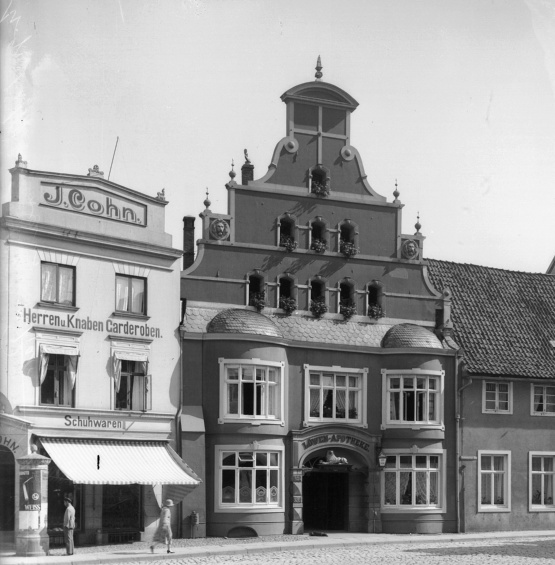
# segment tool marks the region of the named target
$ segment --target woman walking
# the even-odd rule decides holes
[[[152,543],[150,547],[152,553],[154,553],[154,547],[159,543],[165,543],[167,547],[167,553],[175,553],[171,549],[172,540],[171,521],[171,508],[174,504],[171,499],[167,499],[161,509],[159,525],[154,535]]]

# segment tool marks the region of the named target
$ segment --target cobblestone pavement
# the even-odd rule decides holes
[[[397,544],[385,544],[347,547],[343,548],[324,548],[317,550],[297,550],[293,547],[286,551],[249,554],[192,557],[184,557],[144,561],[133,561],[128,565],[223,565],[227,564],[256,565],[271,565],[275,564],[292,565],[381,565],[540,565],[555,564],[555,534],[553,538],[534,538],[499,540],[458,541],[447,543],[432,543],[420,542]]]

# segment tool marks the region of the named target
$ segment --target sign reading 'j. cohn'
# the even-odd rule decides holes
[[[145,226],[146,222],[146,206],[107,193],[101,189],[58,185],[53,186],[43,185],[41,204],[74,212],[102,217],[122,222]]]

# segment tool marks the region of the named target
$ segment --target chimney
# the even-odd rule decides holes
[[[183,219],[183,268],[184,270],[191,266],[194,262],[194,248],[195,244],[194,231],[195,217],[191,216],[185,216]]]

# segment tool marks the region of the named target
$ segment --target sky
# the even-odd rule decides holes
[[[1,96],[0,174],[3,203],[9,199],[10,169],[21,152],[30,169],[83,175],[96,163],[108,178],[117,138],[119,138],[109,180],[154,197],[164,187],[169,204],[166,209],[166,230],[173,235],[173,247],[182,246],[182,217],[200,214],[208,188],[212,212],[227,213],[226,183],[233,158],[239,171],[246,147],[257,179],[266,173],[275,146],[285,134],[285,107],[279,96],[291,87],[314,79],[316,59],[321,55],[324,79],[351,94],[360,104],[351,117],[351,144],[359,150],[371,187],[392,202],[396,178],[403,207],[403,233],[411,234],[419,212],[425,257],[531,272],[545,272],[555,254],[555,0],[0,0]]]

